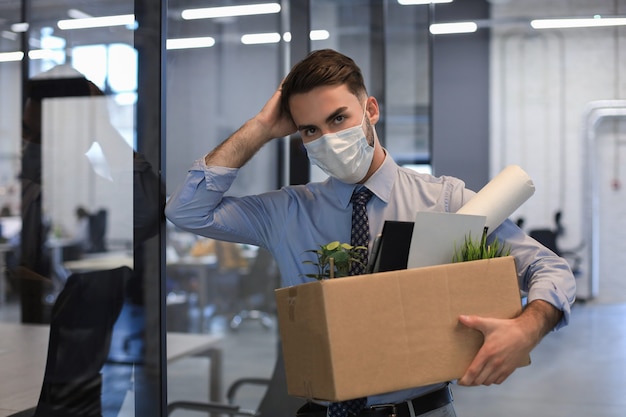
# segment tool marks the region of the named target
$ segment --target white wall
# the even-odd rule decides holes
[[[491,56],[491,112],[490,145],[492,177],[507,164],[520,164],[535,181],[537,192],[515,215],[525,217],[527,229],[552,227],[555,212],[562,209],[565,234],[559,243],[562,249],[576,248],[591,237],[584,227],[590,220],[584,211],[590,191],[584,180],[592,175],[605,196],[601,202],[598,213],[603,225],[611,230],[612,240],[605,239],[610,234],[603,232],[602,238],[601,282],[600,289],[603,298],[626,290],[622,272],[626,266],[623,243],[616,246],[609,241],[626,242],[626,229],[620,219],[626,218],[626,200],[625,189],[612,190],[611,182],[616,174],[626,185],[626,158],[624,124],[614,126],[597,137],[599,145],[605,147],[617,137],[622,137],[622,144],[598,155],[599,177],[586,170],[586,159],[590,157],[583,147],[583,123],[587,106],[595,100],[626,99],[626,27],[543,30],[537,31],[520,25],[496,24],[492,31]],[[625,15],[626,1],[598,0],[520,0],[499,3],[492,6],[492,16],[496,23],[510,17],[540,18],[602,15]],[[589,254],[584,250],[583,276],[579,281],[579,295],[584,296],[588,294]]]
[[[45,99],[43,103],[42,122],[42,207],[44,215],[49,218],[55,228],[59,227],[66,233],[72,234],[75,229],[75,208],[82,206],[92,213],[104,208],[108,213],[106,239],[131,244],[133,240],[133,150],[111,124],[108,108],[108,97],[102,97],[77,97]]]

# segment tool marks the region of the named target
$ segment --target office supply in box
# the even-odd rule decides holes
[[[497,318],[513,318],[521,312],[521,302],[514,259],[510,257],[490,259],[318,281],[275,290],[281,339],[284,353],[289,395],[313,399],[339,401],[456,379],[462,376],[481,345],[483,335],[458,323],[458,315],[471,314]],[[517,366],[528,365],[527,360]]]
[[[414,222],[402,221],[392,221],[386,220],[383,226],[382,232],[375,239],[370,257],[370,261],[367,267],[367,273],[392,271],[393,270],[406,269],[414,226]]]
[[[462,207],[457,212],[457,214],[476,215],[482,215],[486,216],[486,223],[485,225],[488,229],[488,234],[492,233],[495,229],[526,201],[534,194],[535,190],[534,184],[532,180],[526,172],[516,165],[509,165],[490,181],[473,197]]]
[[[407,268],[414,268],[451,263],[456,249],[462,247],[466,237],[476,241],[481,239],[486,220],[486,216],[460,214],[443,212],[417,212],[407,262]]]

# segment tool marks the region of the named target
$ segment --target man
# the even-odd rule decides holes
[[[444,176],[437,178],[399,167],[381,146],[374,127],[379,118],[379,107],[375,98],[367,95],[360,70],[350,58],[331,50],[320,50],[312,53],[295,66],[260,112],[219,146],[193,165],[184,183],[172,196],[166,208],[166,215],[173,223],[186,230],[213,238],[252,244],[269,249],[279,265],[283,286],[302,284],[313,266],[303,264],[310,254],[305,252],[332,241],[350,242],[353,191],[363,185],[374,193],[367,205],[371,238],[380,232],[385,220],[413,221],[417,210],[455,212],[474,195],[459,179]],[[492,233],[491,239],[497,238],[511,246],[522,290],[529,292],[529,302],[520,317],[508,321],[462,315],[459,322],[484,333],[484,344],[458,383],[463,385],[500,384],[513,372],[517,363],[530,352],[549,331],[567,324],[575,291],[575,282],[567,263],[527,236],[508,220]],[[241,168],[266,142],[292,134],[298,130],[310,159],[330,176],[325,182],[289,187],[263,194],[238,198],[224,196]],[[368,397],[366,409],[355,415],[412,416],[435,411],[437,416],[455,416],[446,383]],[[381,404],[396,404],[396,407],[370,408]]]

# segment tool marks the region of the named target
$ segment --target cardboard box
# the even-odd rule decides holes
[[[521,300],[513,257],[498,258],[319,281],[276,290],[277,309],[285,363],[289,394],[310,399],[338,401],[457,379],[462,376],[483,342],[483,335],[458,323],[458,315],[471,314],[496,318],[513,318],[521,312]]]

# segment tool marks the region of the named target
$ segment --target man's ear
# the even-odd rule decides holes
[[[379,108],[378,102],[377,101],[375,97],[371,96],[369,96],[366,102],[366,112],[371,124],[373,125],[377,123],[380,117]]]

